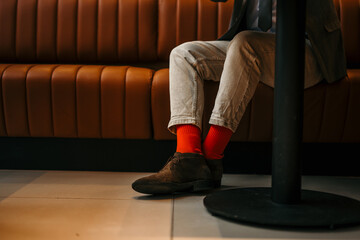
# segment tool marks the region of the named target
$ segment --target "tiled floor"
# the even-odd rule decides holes
[[[202,202],[205,194],[190,194],[156,197],[138,194],[131,189],[131,184],[135,179],[148,174],[138,173],[89,172],[55,171],[24,171],[0,170],[0,240],[39,239],[59,239],[63,240],[82,239],[90,240],[95,239],[103,240],[112,239],[140,240],[147,239],[165,240],[170,239],[178,240],[205,239],[215,240],[220,239],[326,239],[347,239],[360,240],[360,226],[356,227],[331,230],[285,230],[265,228],[238,224],[214,217],[207,212]],[[360,178],[338,177],[308,177],[303,177],[303,188],[340,194],[360,200]],[[270,185],[270,177],[258,175],[225,175],[223,181],[223,187],[262,187]]]

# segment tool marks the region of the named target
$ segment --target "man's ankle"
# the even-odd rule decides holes
[[[201,143],[201,131],[198,127],[194,125],[187,124],[185,125],[180,125],[176,126],[177,132],[177,148],[176,152],[185,153],[195,153],[202,154]]]
[[[206,138],[202,146],[202,150],[206,159],[209,160],[218,160],[223,158],[223,153],[233,133],[230,129],[220,126],[215,125],[211,125],[210,129]]]

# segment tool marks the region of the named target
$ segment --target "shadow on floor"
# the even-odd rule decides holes
[[[38,178],[46,173],[45,171],[24,171],[4,170],[0,170],[0,202],[13,194],[19,190],[32,182]]]

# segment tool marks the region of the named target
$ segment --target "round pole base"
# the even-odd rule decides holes
[[[350,198],[328,193],[306,190],[301,190],[301,202],[297,204],[280,204],[276,203],[271,200],[271,188],[240,188],[234,189],[219,191],[207,195],[204,200],[204,204],[208,211],[214,215],[219,216],[239,222],[272,226],[293,227],[327,227],[332,228],[336,227],[360,224],[360,202]]]

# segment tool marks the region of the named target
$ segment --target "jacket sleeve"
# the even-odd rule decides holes
[[[318,63],[325,79],[330,83],[334,82],[346,76],[346,62],[345,53],[341,31],[341,25],[332,0],[318,0],[314,1],[307,1],[306,14],[307,12],[306,21],[306,30]]]

